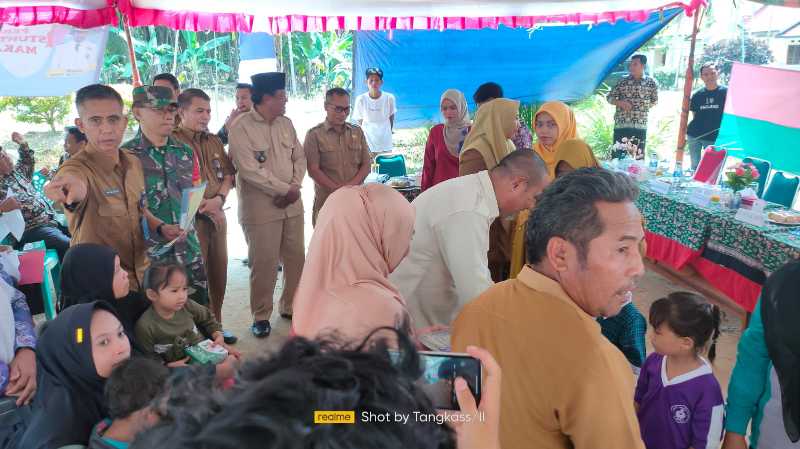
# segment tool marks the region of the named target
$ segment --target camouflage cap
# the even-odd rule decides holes
[[[144,85],[146,86],[140,86],[133,89],[133,106],[140,107],[162,108],[171,105],[178,106],[177,102],[172,97],[173,92],[170,88],[163,86]]]

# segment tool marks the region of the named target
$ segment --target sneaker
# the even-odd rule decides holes
[[[269,336],[271,332],[271,326],[269,321],[263,320],[265,321],[257,321],[252,324],[251,330],[254,336],[258,338],[263,338]]]
[[[223,330],[223,337],[225,344],[229,344],[230,345],[235,344],[238,340],[238,338],[229,331]]]

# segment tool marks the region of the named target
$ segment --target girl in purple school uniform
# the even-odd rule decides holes
[[[720,386],[713,374],[711,364],[700,355],[710,340],[708,359],[714,362],[716,341],[719,335],[720,315],[719,308],[706,302],[702,296],[686,292],[676,292],[654,302],[650,310],[649,320],[654,332],[652,340],[655,351],[647,359],[642,367],[635,394],[635,399],[642,437],[647,449],[700,449],[717,448],[721,441],[724,416],[724,402]]]

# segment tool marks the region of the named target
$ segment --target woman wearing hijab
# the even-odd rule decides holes
[[[498,98],[483,104],[477,111],[473,125],[462,146],[462,150],[459,156],[459,176],[467,175],[494,168],[505,156],[515,149],[514,144],[509,140],[516,132],[519,125],[518,120],[520,102],[503,98]]]
[[[120,260],[116,252],[110,247],[92,243],[83,243],[71,247],[66,254],[62,263],[61,280],[61,295],[59,301],[59,309],[63,310],[72,305],[100,300],[104,301],[111,305],[119,315],[127,331],[131,331],[139,317],[149,305],[137,292],[131,293],[129,285],[127,272],[120,267]]]
[[[459,159],[459,176],[463,176],[494,168],[502,159],[515,149],[514,143],[509,139],[516,134],[519,124],[519,101],[502,98],[498,98],[482,104],[476,113],[473,125],[462,146],[462,150]],[[499,217],[491,224],[490,233],[488,258],[489,268],[493,281],[498,282],[507,279],[508,275],[511,252],[511,231],[514,223],[503,217]]]
[[[45,328],[37,347],[38,379],[38,389],[33,402],[33,415],[30,424],[16,447],[27,449],[53,449],[71,445],[88,445],[92,427],[108,415],[104,395],[105,382],[116,365],[130,357],[130,344],[121,324],[112,308],[103,301],[72,305],[63,311]]]
[[[800,449],[800,334],[797,330],[800,314],[800,261],[792,261],[771,275],[764,285],[759,303],[755,307],[750,323],[740,339],[736,361],[729,384],[726,414],[726,434],[722,449],[744,449],[748,447],[745,437],[750,423],[751,434],[749,447],[755,449]]]
[[[469,118],[466,100],[462,92],[454,89],[447,89],[440,99],[440,107],[445,123],[434,126],[430,131],[425,150],[423,169],[421,183],[421,190],[423,191],[441,182],[459,176],[459,155],[465,138],[470,128]]]
[[[598,167],[599,165],[590,147],[582,139],[569,139],[562,142],[554,152],[550,155],[551,161],[548,165],[548,169],[556,178],[576,169],[588,167]],[[530,212],[526,210],[519,213],[514,228],[512,240],[510,278],[515,278],[525,265],[525,235],[527,222]],[[560,171],[556,168],[560,166]]]
[[[555,178],[556,150],[566,140],[578,138],[575,117],[573,111],[564,103],[557,101],[550,101],[543,104],[534,115],[533,125],[537,140],[534,149],[543,159],[547,165],[551,178]]]
[[[294,299],[293,334],[313,339],[319,335],[333,331],[348,341],[360,340],[376,328],[385,326],[404,327],[409,323],[404,299],[388,278],[408,253],[415,220],[414,209],[403,196],[390,187],[378,183],[339,189],[330,196],[320,212],[311,242],[300,282]]]

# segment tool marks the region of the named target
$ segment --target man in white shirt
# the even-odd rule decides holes
[[[371,153],[375,154],[389,152],[393,150],[392,137],[396,107],[395,97],[391,94],[380,90],[383,84],[383,71],[379,68],[367,68],[366,73],[366,80],[369,91],[360,95],[356,99],[352,116],[363,129]]]
[[[464,305],[493,285],[488,267],[489,227],[498,216],[507,216],[533,207],[536,197],[550,182],[545,163],[533,150],[515,150],[507,156],[493,169],[445,181],[424,192],[412,202],[416,212],[415,229],[409,254],[389,278],[405,299],[416,328],[423,328],[435,325],[449,325]]]

